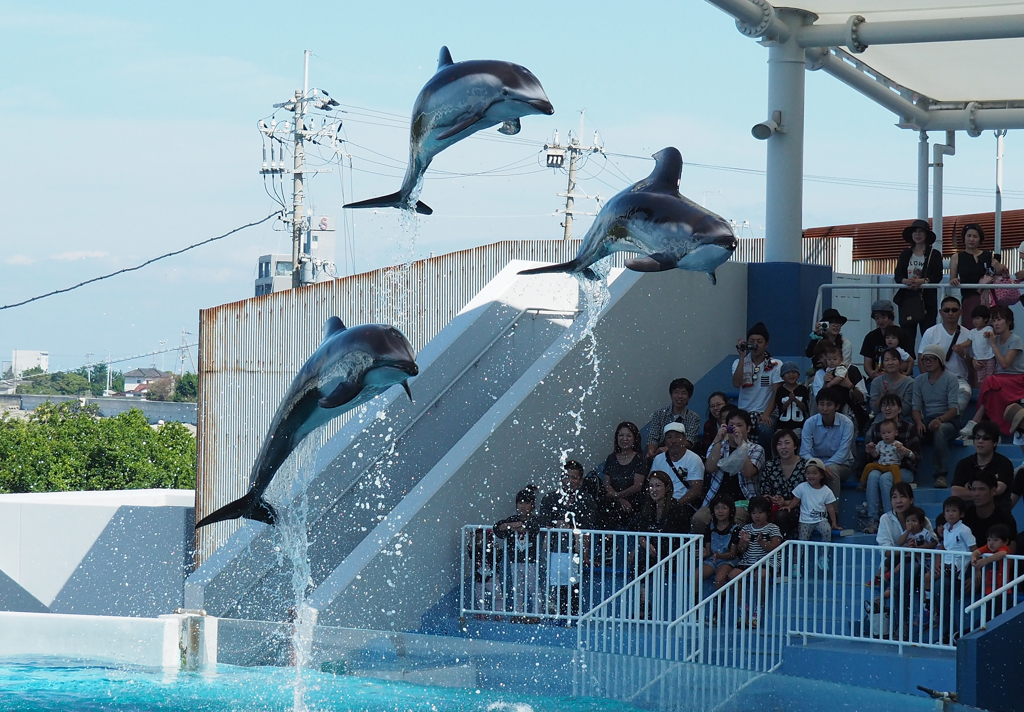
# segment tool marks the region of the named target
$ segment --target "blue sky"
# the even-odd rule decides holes
[[[552,5],[530,1],[486,7],[476,3],[304,3],[295,8],[273,3],[1,3],[0,8],[0,107],[6,128],[1,172],[0,303],[6,304],[143,261],[265,216],[275,208],[259,175],[262,142],[255,124],[302,84],[302,50],[314,51],[309,81],[340,101],[352,168],[314,177],[307,191],[317,214],[340,215],[343,197],[367,198],[397,190],[407,155],[407,132],[393,126],[407,116],[419,88],[433,74],[440,45],[448,44],[455,59],[492,58],[522,62],[540,78],[557,111],[553,117],[526,117],[520,137],[540,144],[557,129],[563,138],[586,108],[584,140],[598,130],[607,152],[645,157],[667,145],[678,146],[687,162],[764,169],[764,144],[750,137],[750,126],[765,117],[767,50],[739,34],[729,17],[700,0]],[[182,330],[197,333],[199,309],[252,296],[258,255],[288,251],[288,236],[267,224],[126,276],[0,313],[0,360],[16,348],[49,350],[53,368],[72,368],[92,358],[126,356],[180,343]],[[449,173],[474,174],[515,163],[517,175],[428,175],[422,197],[436,213],[421,221],[414,247],[417,258],[503,239],[558,238],[564,175],[538,167],[538,145],[468,139],[439,155],[432,167]],[[805,173],[913,183],[916,179],[916,134],[894,128],[895,117],[822,73],[807,73]],[[809,182],[805,185],[804,226],[915,217],[915,193]],[[692,167],[683,168],[682,192],[728,218],[750,222],[754,235],[764,234],[764,180],[762,176]],[[344,264],[362,271],[397,261],[412,248],[395,211],[353,213],[355,251]],[[959,134],[956,156],[946,160],[946,185],[991,188],[994,180],[994,140],[990,134],[974,140]],[[581,172],[580,189],[607,197],[649,172],[648,159],[593,156]],[[1016,134],[1006,139],[1005,190],[1022,190],[1024,175]],[[992,198],[946,195],[946,214],[992,209]],[[159,356],[123,366],[162,365]],[[1007,209],[1024,207],[1024,200],[1003,200]],[[590,222],[575,223],[580,236]]]

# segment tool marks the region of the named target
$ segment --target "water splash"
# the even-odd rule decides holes
[[[289,631],[289,661],[295,668],[293,687],[293,710],[304,712],[308,709],[305,703],[306,686],[303,669],[308,668],[311,661],[312,645],[318,611],[305,602],[314,585],[309,557],[307,488],[312,479],[319,445],[315,438],[308,438],[297,449],[293,460],[294,476],[275,493],[274,500],[285,503],[275,506],[279,516],[276,526],[280,543],[277,548],[279,569],[290,565],[291,603],[287,616]]]
[[[581,341],[585,342],[583,356],[592,369],[593,375],[587,387],[579,386],[579,407],[575,410],[569,408],[568,412],[575,422],[575,435],[577,439],[586,427],[583,421],[587,403],[599,386],[601,361],[597,351],[598,345],[594,330],[602,312],[610,298],[607,276],[609,272],[608,261],[604,259],[590,267],[597,274],[598,280],[588,279],[579,274],[573,273],[579,285],[582,311],[581,316],[584,321],[584,329]],[[569,393],[575,395],[575,387],[569,389]]]

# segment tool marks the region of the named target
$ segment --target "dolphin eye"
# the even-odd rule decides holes
[[[507,96],[509,93],[509,91],[507,87],[502,87],[501,92],[501,94]]]

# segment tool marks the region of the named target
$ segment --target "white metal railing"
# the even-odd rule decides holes
[[[465,525],[461,533],[461,564],[460,615],[465,618],[510,620],[516,622],[574,623],[595,606],[605,601],[635,578],[657,567],[696,536],[589,530],[547,529],[496,534],[492,525]],[[666,582],[672,588],[676,582]]]
[[[883,290],[894,291],[911,289],[907,286],[902,284],[886,284],[828,283],[819,285],[812,315],[812,321],[811,325],[812,331],[818,322],[823,306],[823,294],[825,290]],[[920,286],[920,289],[933,290],[943,290],[938,299],[944,298],[946,292],[965,288],[970,289],[991,289],[995,288],[1024,289],[1024,284],[1019,285],[999,284],[961,284],[957,286],[952,286],[947,283],[928,283]]]
[[[672,623],[669,633],[674,644],[668,656],[675,661],[695,661],[755,671],[769,672],[781,664],[784,647],[792,637],[862,641],[899,647],[913,646],[953,650],[958,637],[984,626],[987,619],[1012,606],[1024,592],[1024,557],[1007,557],[1001,562],[977,567],[971,564],[971,554],[910,548],[883,548],[877,546],[788,541]]]
[[[668,627],[684,612],[693,608],[700,597],[703,537],[698,535],[685,535],[672,538],[672,548],[668,552],[654,540],[647,540],[647,569],[608,598],[592,608],[579,621],[577,644],[578,649],[596,652],[636,656],[666,658],[669,646]],[[644,535],[639,535],[641,550],[644,545]]]
[[[1011,580],[1007,581],[1012,566],[1018,562],[1011,562],[1008,558],[1003,561],[988,565],[985,572],[991,571],[996,581],[1000,580],[1008,582],[995,588],[965,608],[965,614],[972,614],[975,610],[979,611],[979,618],[978,627],[984,628],[988,621],[1017,604],[1018,598],[1024,596],[1024,574],[1016,577]]]

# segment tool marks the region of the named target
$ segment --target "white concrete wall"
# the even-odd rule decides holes
[[[459,531],[463,524],[495,521],[513,511],[514,493],[530,481],[547,489],[557,478],[560,451],[593,467],[611,451],[614,425],[625,419],[643,425],[653,411],[667,403],[667,385],[673,377],[686,376],[695,382],[734,350],[735,334],[746,331],[746,265],[726,264],[718,270],[718,286],[712,286],[704,275],[680,271],[651,274],[624,273],[611,284],[611,300],[595,330],[600,362],[600,386],[585,403],[582,432],[577,436],[572,410],[580,410],[580,395],[594,374],[581,339],[582,319],[541,357],[358,547],[312,594],[309,602],[320,611],[319,623],[411,631],[419,628],[420,616],[456,585],[459,568]]]
[[[68,612],[76,608],[91,613],[114,613],[130,615],[169,613],[176,606],[180,606],[187,558],[188,532],[194,500],[193,490],[154,490],[0,494],[0,569],[9,588],[11,581],[49,610]]]

